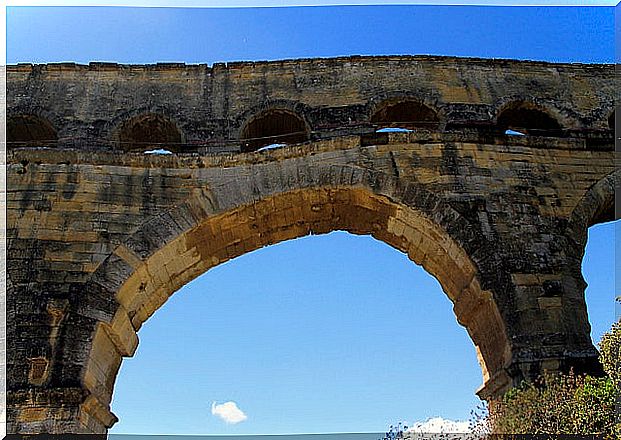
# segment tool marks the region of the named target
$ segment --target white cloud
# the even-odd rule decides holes
[[[211,411],[212,415],[216,416],[220,418],[228,424],[236,424],[245,421],[247,418],[246,414],[240,409],[238,407],[236,403],[231,401],[220,404],[218,404],[215,402],[212,403]]]
[[[441,417],[429,418],[424,422],[417,422],[408,428],[407,432],[418,433],[466,433],[470,432],[469,423],[468,421],[456,421],[445,419]]]

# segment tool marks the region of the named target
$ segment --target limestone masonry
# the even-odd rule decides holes
[[[267,245],[302,236],[339,230],[371,235],[405,253],[438,279],[454,306],[454,312],[476,346],[483,377],[480,397],[496,397],[523,379],[531,379],[543,369],[600,372],[597,353],[590,340],[581,265],[589,226],[615,218],[614,194],[621,175],[615,163],[614,138],[615,66],[436,57],[395,56],[312,59],[207,65],[23,64],[7,67],[8,206],[7,211],[7,375],[8,433],[105,433],[118,418],[109,409],[115,378],[122,360],[136,351],[140,326],[182,285],[222,262]],[[173,155],[144,154],[151,150],[169,150]],[[388,133],[376,130],[397,127],[411,130]],[[506,135],[508,129],[523,135]]]

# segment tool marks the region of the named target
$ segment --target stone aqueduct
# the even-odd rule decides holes
[[[431,57],[358,57],[205,65],[161,64],[154,65],[76,64],[18,65],[7,68],[8,251],[7,366],[8,432],[103,433],[117,420],[110,407],[114,381],[123,358],[136,352],[139,328],[178,288],[214,266],[260,247],[306,235],[340,230],[371,235],[401,251],[436,277],[453,303],[455,315],[475,343],[484,378],[479,396],[496,396],[524,378],[529,379],[543,369],[598,370],[597,353],[590,340],[581,267],[588,226],[614,218],[614,191],[620,180],[614,157],[614,66]],[[414,131],[387,134],[376,129],[397,125]],[[171,149],[172,155],[147,155],[142,152],[155,148]],[[255,151],[272,142],[288,143],[284,148]],[[528,134],[524,136],[505,135],[508,128]]]

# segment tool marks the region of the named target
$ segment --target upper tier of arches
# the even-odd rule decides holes
[[[177,120],[161,109],[141,109],[121,114],[98,133],[93,129],[84,137],[73,132],[64,133],[63,120],[52,123],[50,118],[36,114],[20,113],[10,114],[7,123],[7,143],[9,148],[30,147],[82,147],[129,152],[142,152],[150,150],[165,150],[176,153],[203,151],[250,152],[269,147],[303,143],[308,141],[350,134],[366,134],[385,129],[424,132],[451,132],[474,129],[486,134],[503,135],[522,135],[542,137],[575,137],[576,131],[608,137],[614,129],[614,110],[595,123],[598,129],[576,129],[576,122],[550,106],[525,100],[513,99],[499,106],[488,120],[473,120],[457,122],[454,111],[411,96],[384,98],[367,104],[357,116],[357,121],[349,117],[347,121],[329,123],[321,115],[321,110],[310,108],[297,103],[268,103],[257,109],[248,111],[236,120],[227,121],[228,132],[208,140],[193,140],[197,131],[206,131],[195,121]],[[64,134],[59,141],[58,133]]]

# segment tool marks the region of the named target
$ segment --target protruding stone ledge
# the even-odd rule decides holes
[[[102,403],[94,395],[89,395],[80,407],[80,422],[85,430],[89,432],[99,433],[104,432],[109,428],[113,426],[118,420],[117,416],[110,411],[109,405]]]
[[[475,393],[483,400],[487,400],[501,396],[513,385],[511,377],[506,370],[501,370],[485,382]]]
[[[101,324],[112,342],[113,342],[120,355],[127,357],[133,356],[138,346],[138,337],[135,330],[132,325],[126,310],[120,305],[111,323],[110,324],[104,323]]]
[[[189,168],[228,167],[248,164],[252,165],[308,156],[329,151],[346,150],[355,148],[398,147],[408,144],[437,144],[438,148],[447,143],[473,144],[486,145],[504,152],[526,153],[538,150],[562,151],[586,150],[585,139],[531,137],[481,136],[476,133],[466,133],[462,134],[436,132],[432,133],[374,133],[373,137],[356,135],[325,139],[287,146],[276,149],[259,152],[241,153],[224,153],[202,154],[192,152],[167,155],[152,155],[141,153],[107,152],[84,151],[73,149],[29,148],[11,149],[7,151],[7,164],[18,164],[31,163],[112,165],[151,168],[165,167],[170,168]],[[613,151],[614,146],[612,142],[609,149]]]

